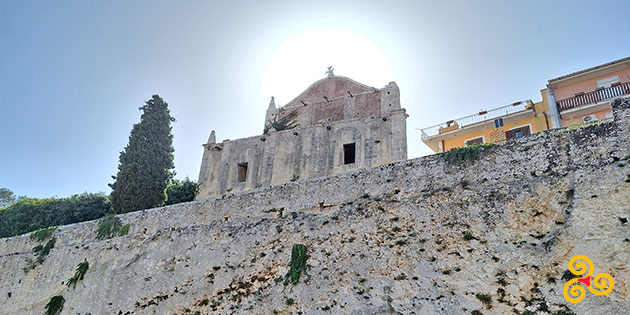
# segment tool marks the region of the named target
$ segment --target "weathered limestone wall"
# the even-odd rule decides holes
[[[0,241],[0,314],[41,314],[51,296],[62,294],[66,300],[64,314],[235,314],[284,314],[471,314],[474,310],[484,314],[513,314],[513,309],[544,314],[567,308],[578,314],[625,314],[630,307],[630,100],[614,104],[615,121],[575,131],[551,133],[482,149],[478,161],[454,163],[445,162],[445,155],[436,155],[387,165],[301,181],[120,216],[131,228],[129,235],[102,241],[95,240],[95,221],[61,227],[54,235],[58,243],[43,263],[27,273],[21,270],[33,256],[31,249],[38,244],[23,235]],[[604,297],[589,293],[579,305],[565,302],[561,292],[568,260],[577,253],[589,256],[595,264],[595,273],[607,272],[616,280],[614,290]],[[288,270],[292,244],[307,245],[310,282],[285,287],[281,281]],[[91,267],[75,289],[68,289],[61,283],[73,275],[75,267],[86,258]],[[487,306],[476,296],[489,295],[491,302]]]

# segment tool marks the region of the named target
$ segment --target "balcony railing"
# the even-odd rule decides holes
[[[557,101],[558,111],[560,112],[571,109],[590,104],[593,104],[620,96],[630,94],[630,82],[625,82],[617,85],[577,95],[564,99]]]
[[[466,126],[489,120],[507,115],[518,112],[532,109],[534,105],[531,100],[525,100],[527,101],[516,102],[512,104],[489,110],[483,110],[478,113],[453,120],[444,123],[421,129],[421,138],[426,138],[456,130],[463,128]]]

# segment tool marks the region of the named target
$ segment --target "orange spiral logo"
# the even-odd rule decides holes
[[[587,256],[581,255],[576,255],[570,259],[568,266],[571,273],[577,276],[581,276],[581,278],[572,279],[566,283],[563,289],[563,295],[568,302],[574,303],[578,303],[583,300],[586,294],[586,289],[581,285],[583,285],[592,293],[596,295],[605,295],[611,292],[614,287],[613,277],[605,273],[600,273],[592,277],[592,284],[591,281],[591,277],[594,272],[593,262]]]

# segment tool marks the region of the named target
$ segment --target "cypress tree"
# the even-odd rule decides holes
[[[163,205],[166,199],[165,190],[172,175],[171,171],[174,167],[173,147],[172,142],[173,140],[171,122],[176,121],[170,114],[167,103],[156,94],[139,109],[143,112],[139,123],[134,125],[130,134],[129,143],[120,154],[117,176],[111,176],[116,181],[108,186],[112,187],[111,202],[114,212],[122,213],[150,208]]]

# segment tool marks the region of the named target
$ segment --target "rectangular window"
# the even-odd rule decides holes
[[[479,138],[470,139],[465,141],[465,146],[473,145],[474,144],[483,144],[483,138],[481,137],[477,137]]]
[[[350,164],[355,163],[355,156],[356,148],[355,143],[352,143],[348,144],[344,144],[343,147],[343,158],[344,164]]]
[[[248,163],[246,162],[242,162],[244,163],[239,163],[237,164],[238,170],[237,178],[237,182],[245,182],[247,178]]]
[[[516,128],[506,131],[505,134],[507,140],[520,138],[531,134],[530,126],[525,126],[517,128]]]

